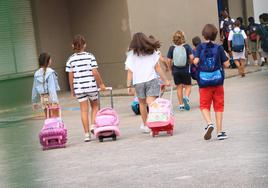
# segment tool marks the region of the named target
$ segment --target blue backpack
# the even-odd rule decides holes
[[[219,45],[211,43],[204,44],[206,43],[201,44],[201,50],[199,63],[197,69],[198,74],[197,75],[197,80],[199,87],[203,87],[214,86],[222,85],[224,81],[224,73],[219,54],[218,50],[219,46]]]
[[[244,38],[242,34],[242,30],[238,31],[240,32],[235,32],[233,29],[232,45],[232,50],[235,52],[243,52],[245,43],[244,40]]]

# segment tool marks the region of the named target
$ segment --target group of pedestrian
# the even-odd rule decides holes
[[[257,66],[259,65],[263,66],[264,62],[268,63],[267,56],[267,49],[265,49],[267,34],[266,32],[268,20],[268,14],[264,13],[259,16],[260,24],[255,23],[254,17],[248,17],[248,25],[246,28],[243,24],[243,20],[240,16],[235,20],[230,18],[227,11],[222,11],[222,19],[220,24],[221,34],[221,39],[223,43],[224,50],[228,53],[231,60],[231,65],[233,61],[233,66],[237,68],[240,75],[242,77],[246,76],[244,71],[248,55],[252,55],[253,60],[253,64]],[[260,63],[258,62],[258,55],[260,58]],[[250,61],[247,63],[250,64]]]
[[[166,77],[161,67],[161,63],[171,71],[176,88],[178,101],[178,111],[190,111],[190,99],[192,79],[196,79],[199,87],[200,107],[203,117],[206,123],[204,137],[205,140],[209,140],[216,125],[217,133],[217,139],[222,140],[228,138],[222,128],[222,124],[224,107],[224,68],[230,67],[228,54],[233,57],[237,66],[241,76],[245,76],[244,70],[245,58],[245,54],[248,49],[247,38],[249,35],[250,41],[249,45],[254,59],[256,54],[261,45],[262,51],[262,55],[267,60],[268,54],[267,50],[268,14],[264,14],[259,18],[262,20],[260,26],[255,24],[253,19],[249,18],[250,24],[246,32],[241,29],[241,20],[232,21],[226,11],[220,26],[220,33],[223,45],[216,44],[215,41],[218,34],[217,28],[211,24],[206,24],[202,31],[204,42],[197,36],[192,39],[193,47],[186,43],[184,32],[179,30],[175,32],[172,38],[173,43],[169,48],[166,61],[160,53],[160,42],[152,36],[146,36],[143,32],[134,33],[128,49],[125,65],[127,72],[127,86],[129,94],[135,93],[139,102],[142,122],[140,127],[143,132],[149,133],[150,129],[146,126],[147,116],[147,105],[150,105],[160,94],[160,86],[171,86],[171,82]],[[68,75],[71,92],[72,96],[76,97],[80,105],[81,117],[85,135],[84,141],[89,142],[94,131],[95,118],[98,110],[98,88],[104,91],[106,87],[97,69],[98,67],[96,59],[94,55],[86,51],[86,43],[85,38],[81,35],[76,35],[73,40],[72,46],[74,53],[69,58],[66,63],[66,71]],[[46,53],[42,53],[39,57],[39,69],[35,72],[32,96],[33,109],[37,109],[37,103],[40,98],[45,114],[48,106],[53,105],[58,105],[57,91],[59,91],[59,86],[56,72],[50,68],[52,61],[50,55]],[[211,108],[212,104],[214,109],[216,122],[214,124],[211,117]],[[91,122],[89,119],[89,105],[91,109]],[[253,31],[257,31],[254,37]],[[254,43],[256,38],[256,47]]]

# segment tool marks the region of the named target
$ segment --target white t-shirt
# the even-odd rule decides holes
[[[244,30],[242,30],[238,27],[236,27],[232,30],[230,32],[228,38],[229,41],[232,41],[233,35],[234,34],[233,30],[237,33],[240,32],[240,29],[241,31],[241,33],[244,39],[247,39],[247,35],[245,34]]]
[[[66,72],[73,72],[74,74],[73,81],[73,85],[75,94],[80,94],[93,92],[97,91],[97,86],[96,81],[91,70],[98,67],[96,60],[93,54],[86,52],[82,52],[80,53],[75,53],[71,56],[69,58],[66,63]]]
[[[151,55],[143,55],[137,56],[139,55],[134,54],[133,50],[128,52],[126,62],[125,61],[126,68],[133,72],[133,85],[150,81],[158,77],[157,76],[155,69],[155,66],[158,62],[160,56],[158,55],[156,51]]]

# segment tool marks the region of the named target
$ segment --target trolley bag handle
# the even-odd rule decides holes
[[[113,98],[112,87],[106,87],[105,89],[110,91],[110,98],[111,104],[111,108],[114,108]],[[101,92],[100,88],[98,88],[99,96],[98,94],[99,102],[99,110],[101,106],[100,103],[100,92]]]
[[[170,88],[170,94],[169,99],[171,102],[172,104],[173,94],[173,85],[172,84],[169,86],[165,86]],[[165,92],[161,93],[161,89],[160,88],[159,98],[163,98],[162,97],[164,93]]]
[[[47,109],[46,107],[47,111],[46,114],[46,118],[50,118],[50,114],[51,110],[58,110],[60,119],[61,117],[61,107],[58,105],[52,106],[54,105],[50,106],[52,105],[48,105]]]
[[[170,94],[169,98],[171,105],[171,114],[173,111],[173,107],[172,103],[173,95],[173,85],[171,84],[170,86],[166,86],[166,87],[170,87],[170,92],[169,90]],[[159,98],[162,98],[163,93],[161,96],[161,89],[160,92]],[[170,113],[169,115],[171,115]]]

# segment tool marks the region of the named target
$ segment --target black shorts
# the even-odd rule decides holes
[[[191,85],[191,77],[189,73],[187,72],[176,72],[178,71],[172,73],[173,75],[173,77],[175,85],[179,85],[182,84],[187,85]]]

